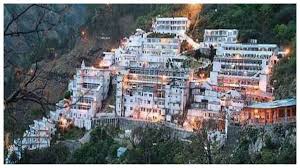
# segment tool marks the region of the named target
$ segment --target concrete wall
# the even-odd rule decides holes
[[[127,118],[117,117],[107,118],[109,117],[106,118],[104,118],[94,119],[92,122],[92,128],[94,128],[98,126],[111,126],[118,127],[122,130],[132,130],[138,127],[148,127],[155,128],[164,127],[168,128],[172,131],[172,135],[175,137],[182,138],[184,139],[189,137],[195,133],[188,131],[170,124],[155,123],[147,121],[141,120],[136,120]]]

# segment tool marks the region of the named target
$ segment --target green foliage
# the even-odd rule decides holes
[[[34,118],[38,118],[42,116],[43,112],[41,109],[32,109],[31,114]]]
[[[274,43],[279,43],[282,39],[282,35],[286,35],[285,39],[289,42],[294,35],[295,37],[296,5],[281,5],[259,4],[252,5],[244,4],[237,4],[227,5],[221,4],[219,5],[204,5],[203,9],[200,13],[200,19],[194,30],[190,33],[201,40],[203,35],[204,29],[211,28],[234,28],[239,30],[239,37],[240,41],[245,42],[251,38],[256,38],[259,42]],[[285,26],[276,26],[282,24]],[[278,29],[280,33],[278,35]]]
[[[229,163],[248,163],[271,164],[277,163],[281,164],[292,163],[296,163],[296,145],[291,141],[291,137],[296,135],[294,134],[292,129],[296,127],[292,125],[286,126],[277,125],[279,126],[273,126],[267,129],[268,133],[264,132],[261,128],[249,128],[243,129],[241,133],[239,138],[239,142],[236,147],[232,151],[232,156],[229,161]],[[263,139],[263,147],[258,152],[250,154],[249,149],[251,144],[255,144],[258,138],[259,137]],[[285,135],[286,130],[289,134]]]
[[[199,19],[195,29],[191,30],[190,34],[201,42],[203,37],[204,29],[213,28],[234,28],[239,30],[239,42],[247,42],[250,38],[257,38],[259,43],[276,43],[291,50],[288,60],[283,59],[278,65],[274,67],[272,81],[278,81],[273,84],[276,99],[295,97],[296,93],[296,56],[295,52],[296,46],[296,5],[282,5],[260,4],[251,5],[245,4],[236,4],[226,5],[223,4],[219,5],[204,5],[203,9],[200,13]]]
[[[81,138],[84,134],[84,130],[76,127],[73,127],[71,128],[64,133],[62,133],[60,139],[63,140],[75,140]]]
[[[64,97],[66,99],[70,99],[70,98],[72,94],[72,92],[68,90],[68,91],[65,92]]]
[[[291,56],[287,58],[283,58],[278,64],[273,67],[273,74],[271,79],[271,83],[272,83],[275,90],[274,93],[276,99],[280,99],[296,97],[296,55],[292,54]]]
[[[204,135],[200,134],[191,138],[191,144],[181,141],[174,137],[172,137],[172,134],[168,128],[151,128],[138,128],[133,131],[132,139],[136,141],[133,149],[130,149],[124,159],[123,163],[154,163],[171,164],[203,163],[209,163],[207,150],[205,148],[206,141]]]
[[[118,143],[114,142],[113,137],[111,136],[107,133],[105,128],[97,127],[90,134],[90,142],[86,143],[74,152],[74,153],[71,158],[68,162],[71,163],[104,163],[115,162],[116,158],[116,149],[121,146]]]
[[[10,162],[13,163],[17,163],[19,159],[15,151],[13,151],[10,156],[9,159]]]
[[[98,127],[94,129],[90,134],[91,138],[90,139],[91,142],[95,143],[106,140],[111,141],[113,141],[111,136],[109,135],[108,134],[105,129],[101,128],[102,127]]]
[[[55,164],[64,163],[70,155],[70,152],[68,148],[64,145],[59,143],[60,144],[55,144],[48,148],[43,149],[31,150],[33,151],[26,150],[24,151],[21,159],[18,163],[24,164],[25,163],[29,163],[34,164],[32,163],[49,164]]]
[[[138,27],[144,30],[149,31],[151,27],[152,21],[152,19],[159,15],[162,16],[168,16],[172,15],[175,10],[183,6],[181,5],[176,5],[164,4],[161,4],[157,5],[151,5],[150,7],[151,9],[147,14],[137,17],[136,25],[137,23]]]
[[[295,164],[296,162],[296,145],[288,144],[290,143],[286,143],[282,145],[284,146],[280,148],[279,153],[276,158],[276,163],[285,164]]]

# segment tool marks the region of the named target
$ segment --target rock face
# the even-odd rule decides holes
[[[296,147],[296,124],[294,123],[284,125],[271,125],[262,127],[258,127],[248,126],[242,128],[238,136],[236,145],[232,148],[233,152],[233,158],[237,159],[237,163],[245,163],[245,160],[241,159],[241,157],[248,158],[246,162],[249,163],[293,163],[295,159]],[[287,157],[289,159],[283,159]]]
[[[252,154],[256,154],[260,152],[264,144],[262,138],[263,137],[259,137],[255,142],[256,143],[251,143],[249,146],[249,147],[248,151],[249,149],[249,153],[250,155]]]

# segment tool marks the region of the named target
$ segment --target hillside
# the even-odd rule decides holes
[[[234,28],[239,30],[239,42],[248,42],[248,40],[253,38],[258,40],[258,43],[267,43],[269,44],[274,43],[280,46],[283,51],[289,50],[288,58],[283,59],[273,70],[273,75],[271,82],[274,88],[274,94],[277,99],[287,98],[296,96],[296,6],[287,4],[283,5],[259,4],[250,5],[244,4],[234,4],[228,5],[220,4],[216,5],[211,4],[207,5],[204,5],[195,23],[189,33],[194,39],[203,40],[204,29],[221,28]]]
[[[35,6],[31,8],[20,17],[18,21],[13,23],[9,31],[15,31],[19,30],[24,31],[30,30],[30,26],[35,24],[44,11],[46,11],[45,22],[40,27],[47,26],[50,18],[58,22],[50,30],[38,33],[20,34],[16,36],[5,35],[4,49],[5,47],[5,67],[4,71],[5,75],[4,81],[5,99],[17,89],[19,84],[25,79],[24,77],[32,68],[37,61],[38,65],[38,70],[42,71],[42,75],[32,84],[31,89],[42,87],[47,79],[47,84],[44,93],[50,105],[44,112],[39,104],[29,101],[18,101],[5,110],[5,132],[11,133],[19,135],[23,133],[24,129],[35,119],[47,114],[49,110],[54,108],[53,104],[62,98],[67,87],[69,79],[71,79],[80,65],[83,59],[87,65],[97,64],[98,60],[102,55],[102,51],[109,51],[119,45],[119,40],[132,34],[136,28],[149,28],[149,23],[143,22],[146,20],[151,22],[151,18],[158,15],[171,14],[185,5],[157,5],[153,4],[145,5],[121,5],[117,4],[111,5],[99,5],[92,4],[88,5],[49,5],[54,12]],[[12,16],[23,12],[29,5],[5,5],[5,26],[12,18]],[[63,11],[58,13],[55,11]]]

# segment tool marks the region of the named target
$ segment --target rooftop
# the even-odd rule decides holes
[[[169,34],[163,33],[165,34],[161,33],[158,33],[154,32],[152,33],[147,35],[147,38],[175,38],[176,36],[176,34]]]
[[[156,20],[158,21],[162,21],[175,20],[182,20],[186,21],[189,19],[186,17],[157,17]]]
[[[296,106],[296,99],[294,98],[290,99],[286,99],[278,100],[270,102],[260,103],[256,103],[252,105],[248,106],[248,108],[258,108],[263,109],[272,108],[285,107],[292,106]]]

